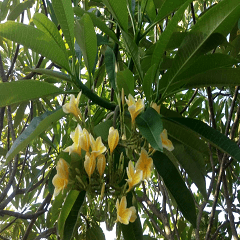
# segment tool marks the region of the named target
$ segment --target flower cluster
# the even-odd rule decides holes
[[[83,163],[85,171],[89,179],[95,179],[94,172],[97,167],[97,169],[102,183],[101,194],[101,199],[103,198],[105,187],[104,179],[107,179],[112,184],[111,180],[118,178],[113,176],[115,174],[113,165],[114,157],[113,153],[119,143],[119,131],[113,127],[109,127],[108,140],[108,146],[109,150],[107,152],[107,148],[102,141],[101,137],[94,138],[92,134],[78,124],[74,131],[70,133],[70,137],[73,143],[62,151],[67,152],[70,154],[75,153],[84,158],[84,163]],[[141,148],[139,158],[136,162],[129,160],[126,170],[127,176],[126,183],[120,194],[122,196],[120,202],[118,198],[116,203],[117,215],[117,221],[124,224],[128,224],[135,221],[137,217],[136,210],[134,206],[127,208],[126,194],[143,181],[149,179],[151,176],[153,165],[153,160],[145,149]],[[69,180],[69,167],[65,160],[60,158],[57,164],[57,172],[52,181],[55,187],[54,196],[56,196],[67,187]],[[135,119],[144,109],[144,101],[140,98],[137,102],[130,93],[126,100],[131,117],[133,129],[131,130],[135,131]],[[71,95],[70,102],[65,104],[62,109],[66,113],[72,113],[80,123],[80,118],[82,118],[80,110],[78,107],[81,93],[79,93],[76,99],[74,95]],[[174,149],[172,142],[168,138],[166,128],[160,135],[163,147],[170,151]],[[119,159],[119,165],[118,170],[123,177],[123,163],[124,159],[122,153]],[[150,105],[160,114],[160,107],[155,102]],[[85,188],[86,186],[78,175],[76,175],[76,178]],[[108,172],[109,176],[103,174],[107,165],[108,167]],[[93,185],[89,180],[89,186],[92,187]],[[123,133],[125,137],[123,141],[128,141]]]

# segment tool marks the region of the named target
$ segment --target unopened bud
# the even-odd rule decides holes
[[[101,191],[101,195],[100,199],[102,200],[104,196],[105,188],[105,183],[103,183],[102,186]]]

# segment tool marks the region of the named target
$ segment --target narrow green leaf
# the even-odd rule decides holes
[[[174,198],[180,210],[184,216],[193,226],[194,227],[196,227],[196,211],[194,201],[190,192],[186,186],[182,178],[179,174],[178,170],[176,169],[174,165],[165,154],[162,153],[157,151],[152,156],[154,164],[157,170],[157,171],[163,179],[166,186]]]
[[[85,63],[87,67],[89,74],[91,74],[95,63],[97,52],[97,39],[93,24],[91,19],[89,15],[88,14],[84,14],[80,20],[76,22],[75,27],[75,35],[77,42],[79,45],[81,49]]]
[[[74,7],[73,9],[75,14],[78,16],[82,17],[84,14],[85,13],[89,15],[90,16],[93,23],[93,24],[103,31],[105,33],[116,42],[118,43],[119,42],[115,34],[112,30],[108,28],[106,24],[99,18],[92,13],[86,11],[79,7]]]
[[[211,144],[230,156],[236,160],[240,162],[240,150],[237,144],[221,133],[219,131],[212,128],[206,124],[201,121],[195,119],[185,118],[165,118],[169,121],[170,121],[174,122],[188,130],[192,131],[192,134],[197,135],[202,138],[211,143]]]
[[[205,175],[202,169],[205,170],[203,164],[203,167],[199,164],[197,159],[199,156],[204,164],[204,160],[202,156],[196,151],[194,151],[194,156],[192,157],[190,153],[191,153],[192,149],[188,148],[185,146],[176,142],[174,142],[174,150],[170,152],[166,150],[165,154],[173,161],[177,160],[180,164],[186,171],[206,200],[207,196],[206,189],[205,177]]]
[[[233,26],[233,22],[236,22],[240,15],[240,2],[237,0],[233,0],[229,2],[228,0],[223,0],[214,6],[210,9],[201,17],[193,28],[191,34],[187,35],[185,39],[180,47],[178,52],[175,58],[172,66],[162,78],[160,82],[160,85],[165,88],[163,94],[163,98],[164,98],[169,86],[171,85],[179,74],[197,55],[206,42],[211,36],[211,35],[216,33],[226,36],[227,32],[229,32]]]
[[[103,0],[103,2],[109,10],[113,16],[118,22],[122,29],[126,32],[128,31],[128,15],[127,4],[126,0],[117,1],[115,0]]]
[[[142,87],[147,100],[150,101],[151,99],[152,94],[153,90],[153,86],[151,85],[155,82],[157,71],[158,66],[157,64],[153,64],[148,70],[145,75],[143,80],[143,84]]]
[[[52,0],[52,4],[53,8],[64,35],[67,42],[72,53],[73,55],[74,53],[74,14],[72,6],[72,1],[70,0]]]
[[[0,25],[0,36],[4,37],[10,40],[21,44],[46,57],[65,69],[70,72],[69,64],[64,51],[60,48],[53,38],[44,32],[30,25],[27,25],[20,23],[9,21]]]
[[[87,191],[81,191],[76,199],[74,204],[71,209],[67,218],[64,225],[64,231],[63,238],[64,240],[68,240],[72,239],[72,237],[76,223],[78,219],[80,210],[85,198],[86,192]]]
[[[29,125],[20,135],[15,141],[12,146],[8,152],[6,156],[6,160],[5,164],[7,164],[17,153],[23,149],[33,140],[43,132],[50,127],[52,123],[57,121],[65,115],[65,114],[62,110],[62,108],[59,109],[51,112],[47,112],[42,115],[38,117],[33,118],[33,119]]]
[[[162,145],[160,135],[163,130],[163,128],[162,121],[160,116],[154,109],[150,107],[142,114],[137,117],[136,120],[137,127],[138,127],[141,133],[147,140],[151,145],[153,148],[159,151],[162,151]]]
[[[6,82],[0,83],[0,107],[7,106],[14,104],[19,103],[30,100],[51,95],[56,95],[64,92],[60,89],[51,84],[34,80],[18,80],[20,81],[12,82]]]
[[[0,14],[0,21],[3,21],[6,17],[9,10],[9,5],[11,1],[9,0],[3,0],[1,5]]]
[[[47,16],[41,13],[35,13],[32,19],[33,19],[34,24],[38,27],[37,28],[44,32],[53,38],[60,48],[65,52],[65,53],[67,57],[67,54],[64,41],[63,40],[55,24],[47,18]]]
[[[65,223],[76,201],[80,193],[79,191],[75,190],[71,190],[68,194],[65,201],[60,214],[58,221],[58,231],[61,237],[61,239],[63,239],[64,229]]]
[[[28,103],[29,102],[24,102],[22,103],[21,103],[19,107],[18,108],[18,109],[14,118],[14,129],[16,129],[23,119],[26,107],[27,107]]]
[[[156,64],[158,68],[160,64],[160,63],[167,45],[173,33],[176,29],[178,27],[178,23],[182,17],[184,12],[188,5],[190,1],[189,0],[184,4],[183,4],[179,10],[174,15],[174,16],[168,24],[166,28],[160,36],[158,41],[156,42],[153,54],[152,55],[151,65]],[[157,70],[156,68],[155,72]]]
[[[108,75],[109,81],[110,79],[111,86],[115,91],[116,89],[116,76],[115,67],[116,61],[114,53],[112,49],[108,46],[107,47],[107,48],[105,52],[105,62],[106,70]]]
[[[62,72],[46,69],[40,68],[30,68],[31,71],[34,72],[47,75],[48,76],[55,77],[53,78],[61,79],[68,82],[72,82],[72,81],[69,75],[66,74]]]
[[[128,96],[130,93],[133,97],[134,95],[134,82],[135,82],[133,74],[127,67],[124,71],[121,71],[117,72],[117,84],[119,91],[121,91],[123,87],[125,95]]]
[[[125,46],[133,61],[140,78],[141,82],[143,82],[143,75],[140,62],[140,57],[138,51],[138,47],[131,37],[126,33],[124,32],[122,32],[122,34],[125,44]]]
[[[12,10],[8,16],[7,20],[13,20],[13,21],[25,10],[29,8],[31,8],[35,1],[34,0],[30,0],[28,1],[27,1],[17,4]]]

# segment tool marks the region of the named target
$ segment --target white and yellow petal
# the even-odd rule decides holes
[[[110,127],[109,132],[108,139],[108,143],[110,151],[110,153],[112,153],[118,144],[119,140],[119,134],[117,129],[114,129],[114,127]]]
[[[162,146],[168,150],[169,151],[173,151],[174,149],[174,147],[172,143],[168,138],[167,131],[165,128],[162,133],[160,135],[162,142]]]

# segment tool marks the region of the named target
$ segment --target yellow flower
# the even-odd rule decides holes
[[[169,151],[173,151],[174,149],[174,147],[172,143],[168,138],[167,131],[165,128],[162,133],[160,135],[162,142],[162,146],[168,150]]]
[[[85,154],[85,158],[84,165],[85,171],[86,171],[89,177],[90,178],[93,173],[95,169],[96,163],[96,159],[94,155],[95,154],[91,154],[91,156],[88,152]]]
[[[89,135],[90,139],[90,143],[92,151],[92,154],[96,155],[94,156],[96,157],[105,152],[106,150],[106,148],[102,142],[101,136],[100,138],[99,136],[96,140],[96,142],[94,139],[92,135],[91,134]]]
[[[84,132],[83,131],[80,125],[78,124],[74,132],[71,132],[70,136],[73,142],[73,144],[62,151],[67,152],[69,152],[70,155],[72,152],[76,152],[77,154],[81,155],[81,148],[79,144],[80,135]]]
[[[156,103],[152,103],[151,106],[154,110],[155,109],[160,115],[160,109],[161,105],[157,105]]]
[[[102,177],[103,174],[106,166],[106,159],[104,155],[102,154],[98,156],[97,167],[100,177]]]
[[[124,195],[121,199],[120,204],[118,198],[116,203],[117,215],[117,221],[122,223],[126,225],[130,224],[129,223],[129,221],[134,222],[137,217],[136,214],[136,210],[133,206],[129,208],[127,208],[127,203],[126,198]]]
[[[144,103],[143,99],[139,99],[136,103],[132,95],[130,93],[128,96],[128,100],[127,98],[126,100],[128,107],[128,109],[130,113],[132,120],[132,122],[134,122],[136,117],[140,114],[139,113],[143,111],[144,109]]]
[[[64,112],[66,113],[70,113],[74,114],[78,119],[78,117],[82,118],[82,116],[79,108],[78,107],[81,95],[81,93],[80,91],[78,95],[76,99],[75,96],[71,94],[70,97],[70,102],[63,105],[63,107],[62,107]]]
[[[79,145],[81,148],[82,149],[87,152],[89,152],[90,142],[90,135],[86,129],[84,128],[82,132],[79,137]]]
[[[119,140],[119,134],[117,129],[114,129],[114,127],[110,127],[109,131],[108,140],[108,144],[110,149],[110,153],[112,153],[118,144]]]
[[[55,187],[53,196],[57,196],[60,192],[62,190],[66,188],[68,184],[69,173],[68,166],[67,162],[64,159],[60,158],[58,162],[56,167],[57,171],[57,174],[53,177],[52,182],[54,186]]]
[[[143,174],[142,170],[139,170],[135,171],[132,161],[129,161],[129,163],[127,169],[127,173],[128,177],[127,181],[129,186],[129,188],[127,192],[128,192],[136,185],[142,181]]]
[[[137,162],[135,167],[137,171],[138,170],[141,170],[143,173],[143,177],[141,178],[145,179],[148,179],[151,175],[151,173],[153,165],[153,161],[151,157],[148,157],[148,154],[146,150],[142,148],[141,151],[140,157]]]

